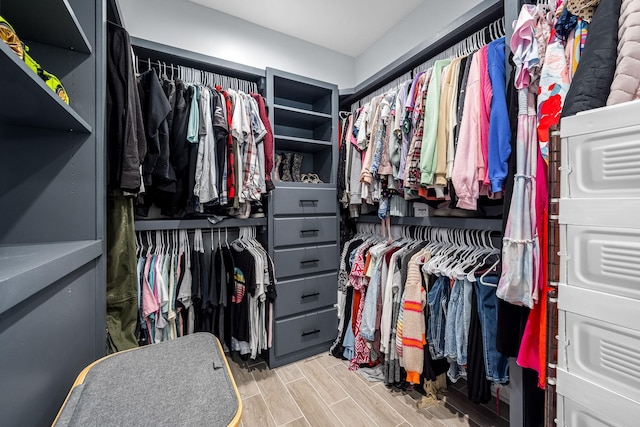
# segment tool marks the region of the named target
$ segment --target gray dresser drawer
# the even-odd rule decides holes
[[[279,320],[275,321],[274,334],[275,340],[274,345],[276,357],[287,354],[323,343],[332,341],[336,338],[338,322],[336,307],[284,320]]]
[[[317,214],[335,214],[337,210],[336,188],[285,188],[279,187],[274,190],[273,200],[274,212],[275,215],[300,214],[309,216]]]
[[[305,244],[314,244],[326,242],[335,242],[337,238],[337,220],[335,216],[329,217],[316,217],[294,218],[275,218],[274,223],[274,244],[276,247],[281,246]]]
[[[275,304],[275,317],[278,318],[302,312],[314,310],[335,304],[337,299],[337,273],[333,273],[309,277],[288,281],[278,281],[277,288],[278,295]]]
[[[320,272],[334,270],[338,268],[339,257],[337,244],[331,244],[329,245],[315,246],[291,249],[278,249],[274,250],[274,264],[277,266],[276,271],[277,278],[281,278],[299,275],[312,275]]]

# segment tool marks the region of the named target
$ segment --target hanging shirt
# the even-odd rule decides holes
[[[490,43],[488,51],[488,63],[493,93],[490,116],[488,169],[492,192],[497,193],[502,191],[504,181],[507,175],[508,167],[508,160],[511,153],[511,132],[506,99],[505,41],[503,37]]]
[[[451,59],[443,59],[435,62],[429,83],[427,96],[425,101],[424,110],[424,128],[421,147],[420,162],[420,169],[421,175],[420,180],[420,184],[424,186],[433,184],[436,170],[437,160],[436,143],[438,131],[438,117],[440,109],[440,101],[442,74],[444,67],[450,64]]]
[[[203,115],[203,122],[200,131],[200,138],[197,156],[194,193],[198,198],[201,213],[203,204],[212,202],[218,200],[217,177],[217,170],[218,166],[217,161],[215,145],[215,138],[211,113],[211,92],[208,88],[200,87],[200,109]]]

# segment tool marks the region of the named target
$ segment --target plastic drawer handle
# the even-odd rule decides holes
[[[301,337],[305,337],[311,335],[317,334],[321,332],[320,331],[319,329],[314,329],[313,331],[305,332],[304,331],[301,335]]]
[[[303,299],[315,297],[320,295],[319,291],[314,293],[300,296],[302,297],[300,298]]]
[[[318,234],[319,232],[319,230],[317,229],[312,229],[308,230],[302,230],[301,229],[300,234]]]
[[[316,206],[318,202],[317,198],[316,200],[300,200],[299,202],[300,206],[303,206],[307,204],[312,204],[310,205]]]
[[[304,266],[304,265],[311,264],[318,264],[320,260],[316,259],[314,260],[301,261],[300,264]]]

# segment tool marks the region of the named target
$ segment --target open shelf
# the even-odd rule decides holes
[[[215,224],[211,223],[208,219],[183,219],[173,220],[169,219],[165,220],[135,220],[135,231],[142,231],[168,230],[187,229],[198,229],[221,228],[256,227],[267,225],[267,217],[263,218],[249,218],[245,219],[227,218]]]
[[[71,273],[102,255],[102,240],[97,240],[15,245],[0,245],[0,290],[2,294],[0,301],[0,314]]]
[[[70,131],[91,133],[91,126],[68,105],[63,102],[54,91],[49,88],[42,79],[29,68],[4,42],[0,42],[0,85],[3,89],[3,98],[7,101],[0,104],[0,123],[11,125],[25,126]]]
[[[12,25],[18,36],[23,41],[32,41],[89,54],[93,50],[75,14],[66,0],[2,0],[0,7],[0,13]]]
[[[279,110],[281,117],[279,121],[283,124],[290,122],[297,122],[300,126],[311,127],[320,125],[333,118],[330,114],[322,113],[284,105],[279,104],[275,104],[274,107],[277,113]]]
[[[391,217],[391,225],[425,226],[451,228],[459,228],[479,230],[502,231],[502,219],[472,218],[442,217]],[[381,220],[375,215],[364,215],[357,218],[357,222],[364,223],[374,223],[379,224]]]
[[[298,108],[304,110],[320,113],[331,114],[332,110],[332,89],[310,84],[301,81],[297,81],[278,76],[274,76],[274,103]]]
[[[292,151],[311,152],[315,152],[329,149],[330,150],[332,146],[331,142],[282,135],[274,135],[276,150],[281,151]]]
[[[274,133],[281,136],[328,142],[332,142],[332,116],[327,114],[310,112],[296,108],[279,105],[274,105],[273,113]]]

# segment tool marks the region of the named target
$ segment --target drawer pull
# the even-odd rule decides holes
[[[300,207],[303,207],[307,205],[316,206],[317,206],[318,202],[317,198],[316,200],[299,200],[299,203]]]
[[[315,293],[304,295],[301,296],[301,299],[303,299],[315,297],[319,296],[320,294],[319,292],[315,292]]]
[[[320,331],[319,329],[315,329],[315,330],[307,332],[303,332],[301,335],[301,337],[305,337],[311,335],[317,334],[321,332]]]
[[[304,266],[312,264],[317,265],[319,262],[319,260],[317,259],[313,260],[302,261],[300,262],[301,266]]]
[[[311,229],[309,230],[302,230],[301,229],[300,234],[311,234],[316,235],[320,232],[319,231],[318,229]]]

